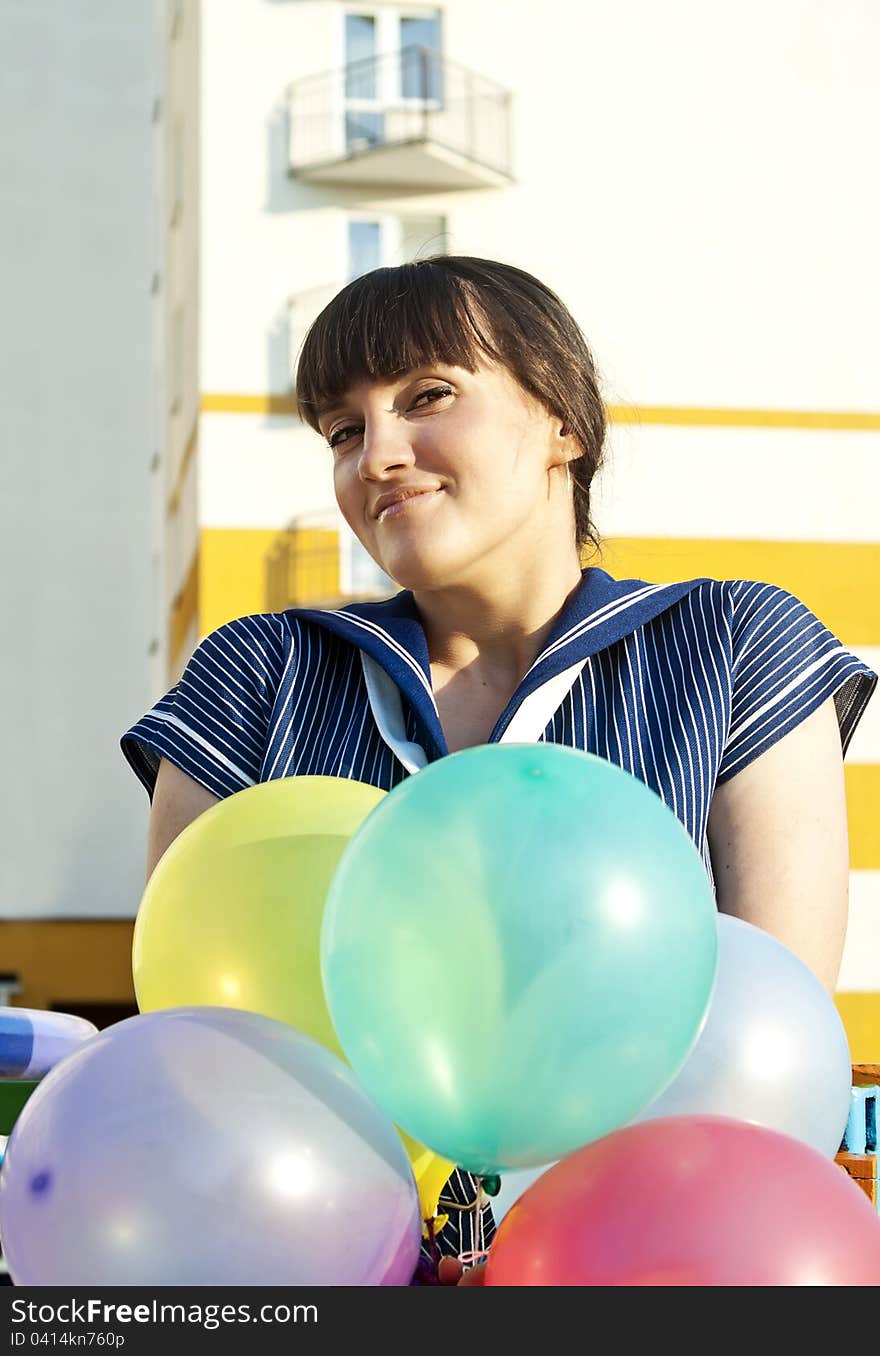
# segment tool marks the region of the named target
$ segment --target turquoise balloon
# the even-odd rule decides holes
[[[328,1005],[343,1049],[358,1077],[389,1118],[436,1152],[475,1173],[487,1174],[546,1164],[627,1123],[669,1083],[685,1061],[703,1026],[716,974],[717,933],[715,901],[701,858],[680,822],[646,785],[602,759],[554,744],[480,746],[441,759],[398,785],[374,810],[348,843],[331,882],[322,927],[322,974]]]

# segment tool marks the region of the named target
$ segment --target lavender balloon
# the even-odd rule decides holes
[[[846,1031],[833,1001],[811,970],[788,948],[765,931],[731,916],[718,914],[718,964],[716,984],[702,1032],[683,1067],[663,1092],[634,1119],[634,1123],[675,1115],[714,1114],[750,1122],[786,1133],[831,1157],[839,1150],[850,1107],[851,1063]]]
[[[89,1040],[48,1074],[30,1098],[15,1125],[0,1176],[0,1236],[12,1278],[17,1285],[63,1286],[78,1285],[407,1285],[418,1260],[421,1226],[417,1189],[400,1137],[338,1057],[289,1026],[253,1013],[225,1008],[195,1007],[163,1010],[125,1020]]]

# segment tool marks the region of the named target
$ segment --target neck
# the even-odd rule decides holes
[[[581,567],[575,550],[552,571],[545,562],[533,558],[518,571],[506,573],[504,579],[481,577],[477,571],[469,579],[443,588],[414,591],[413,596],[422,618],[432,667],[454,674],[467,670],[475,680],[503,689],[515,688],[543,648],[563,608],[582,581]]]

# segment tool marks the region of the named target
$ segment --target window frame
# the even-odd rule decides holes
[[[390,60],[382,61],[381,57],[389,57],[401,51],[401,19],[409,18],[416,19],[436,18],[438,25],[438,55],[442,62],[445,46],[445,16],[442,6],[367,3],[359,5],[348,0],[339,9],[338,40],[340,68],[345,69],[347,65],[346,38],[346,19],[349,15],[374,19],[376,32],[375,54],[378,64],[379,79],[375,98],[361,99],[346,95],[343,78],[342,87],[343,122],[346,112],[380,113],[413,105],[439,111],[443,106],[443,99],[428,99],[417,96],[404,96],[402,92],[399,65]]]

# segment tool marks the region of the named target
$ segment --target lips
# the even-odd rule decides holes
[[[441,491],[442,487],[432,486],[428,487],[402,489],[382,495],[377,502],[374,511],[374,517],[379,521],[393,513],[402,511],[405,505],[411,501],[417,499],[431,498]]]

